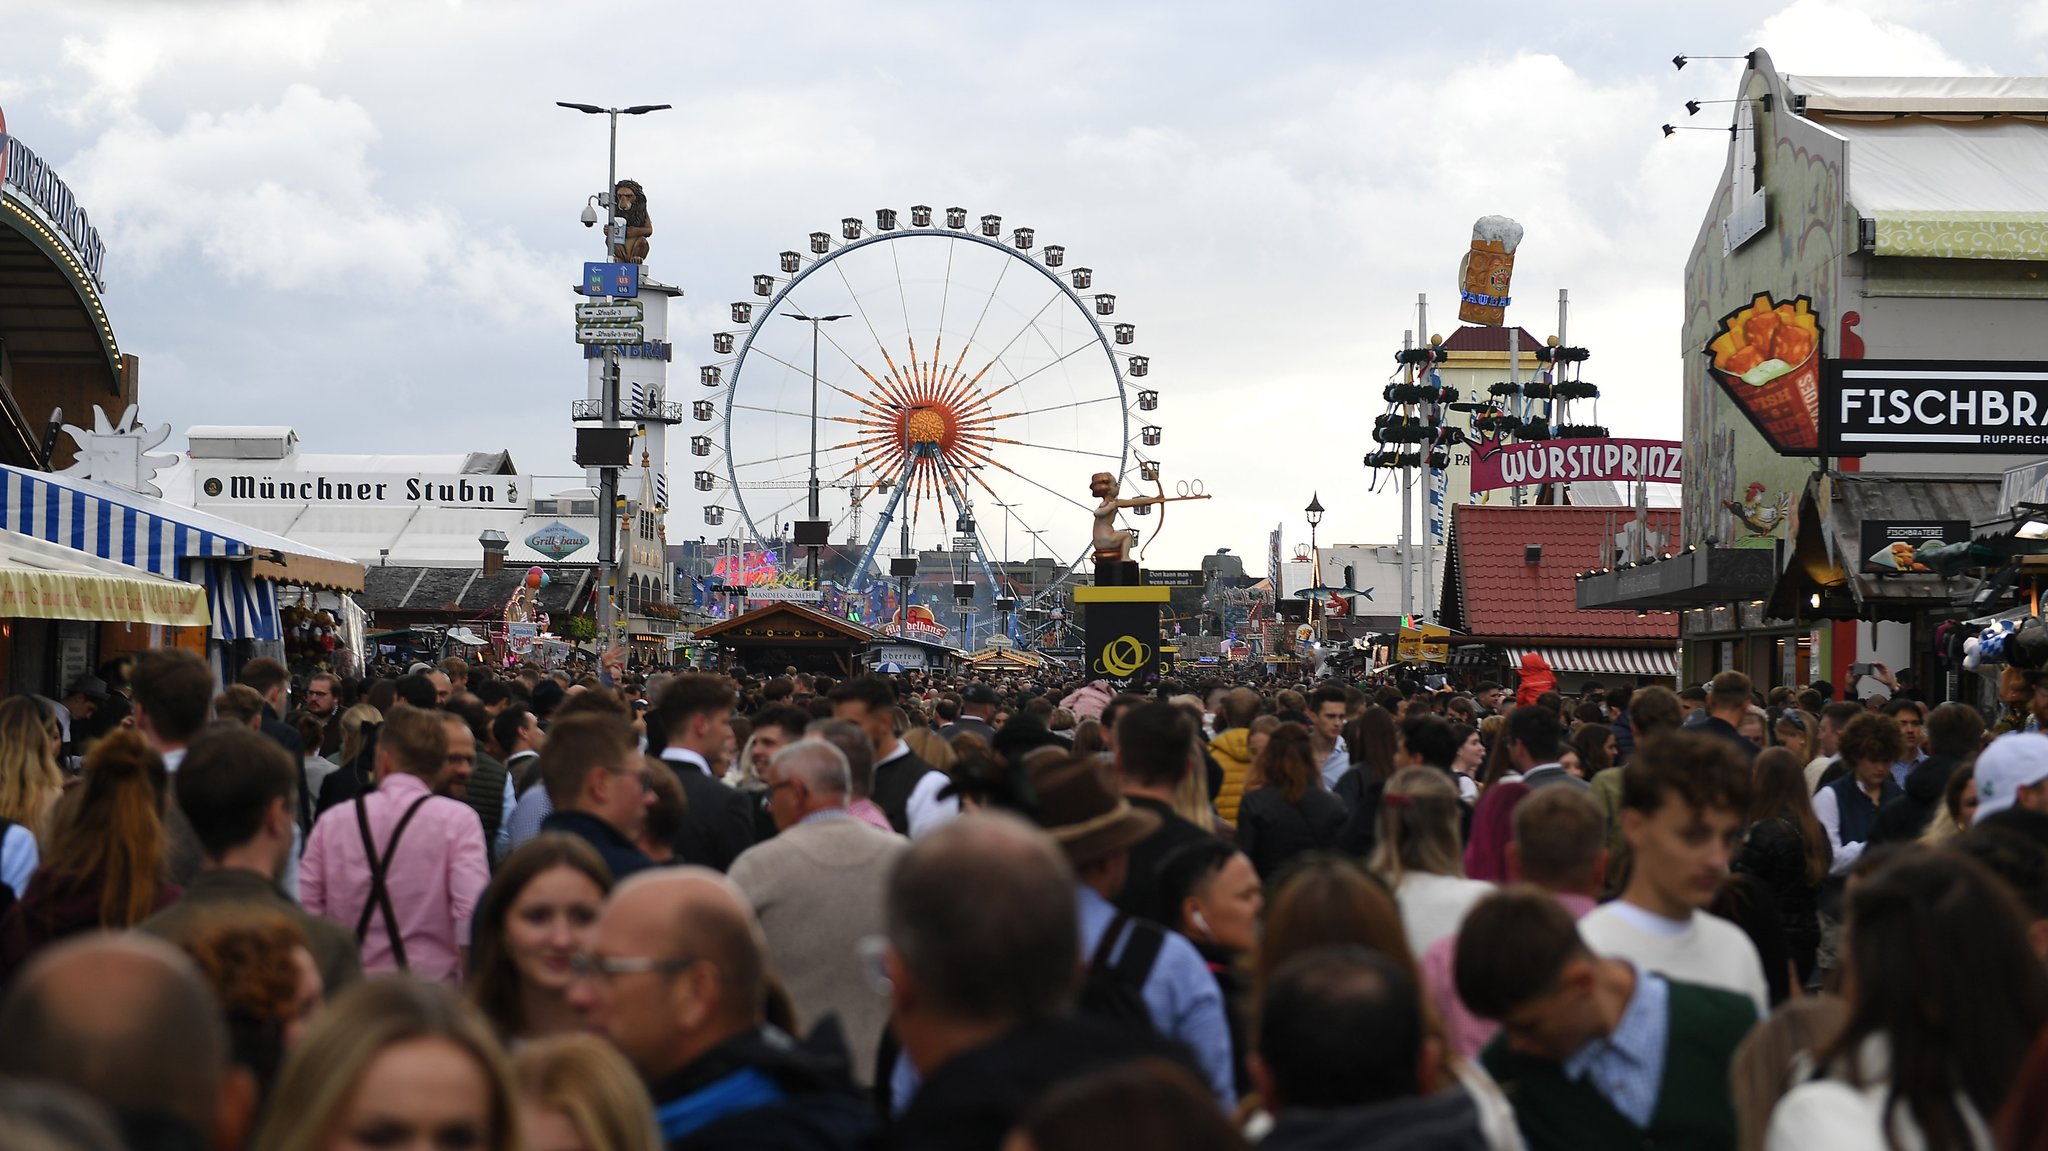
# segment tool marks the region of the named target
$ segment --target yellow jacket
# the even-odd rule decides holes
[[[1208,745],[1209,752],[1223,772],[1223,783],[1214,799],[1215,808],[1223,819],[1235,825],[1251,764],[1248,748],[1249,728],[1238,727],[1227,730],[1214,738]]]

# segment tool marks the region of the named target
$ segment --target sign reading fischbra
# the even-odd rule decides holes
[[[1470,490],[1478,492],[1519,485],[1587,481],[1682,483],[1683,446],[1677,441],[1629,439],[1560,439],[1475,448],[1472,456]]]
[[[530,486],[521,475],[354,473],[267,473],[232,471],[201,475],[198,484],[198,504],[291,504],[474,507],[523,509]]]
[[[2048,448],[2048,362],[1871,360],[1839,360],[1827,362],[1822,447],[1827,454],[1855,456],[1873,452],[1953,452],[1975,447],[2018,452]]]
[[[0,186],[10,187],[35,206],[57,229],[98,291],[106,291],[102,275],[104,244],[84,209],[78,205],[72,192],[55,171],[25,145],[5,132],[4,119],[0,119]]]

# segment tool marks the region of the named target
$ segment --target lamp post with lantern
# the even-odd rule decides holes
[[[1319,589],[1322,583],[1320,576],[1320,557],[1316,542],[1316,533],[1325,511],[1319,500],[1319,493],[1312,493],[1311,501],[1305,509],[1306,520],[1311,530],[1311,589]],[[1312,590],[1309,600],[1309,621],[1313,635],[1319,641],[1325,637],[1318,625],[1317,602],[1320,592]]]

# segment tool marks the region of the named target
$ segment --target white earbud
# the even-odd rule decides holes
[[[1190,912],[1190,917],[1193,923],[1204,935],[1212,940],[1215,938],[1213,931],[1200,910],[1194,910]]]

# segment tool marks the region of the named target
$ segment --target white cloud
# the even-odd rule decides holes
[[[202,259],[236,289],[352,295],[411,291],[456,271],[504,286],[495,311],[511,320],[526,307],[560,295],[549,289],[558,279],[517,241],[496,232],[478,233],[471,222],[414,182],[379,180],[374,151],[381,134],[365,108],[351,100],[329,98],[305,85],[292,85],[274,105],[221,114],[195,114],[169,133],[138,117],[124,119],[68,164],[67,173],[106,231],[119,275],[147,278],[170,260]],[[379,193],[381,183],[414,193],[408,203],[395,203]]]
[[[354,0],[233,0],[229,2],[111,3],[101,2],[68,6],[67,18],[91,24],[89,31],[62,39],[63,60],[85,74],[87,82],[62,109],[72,118],[87,121],[133,112],[143,89],[172,69],[262,68],[305,69],[321,57],[336,26],[367,14],[367,6]]]
[[[1767,50],[1779,71],[1817,75],[1895,76],[1944,76],[1992,74],[1990,69],[1961,61],[1929,34],[1874,14],[1868,6],[1840,3],[1835,0],[1799,0],[1764,21],[1752,39]]]

